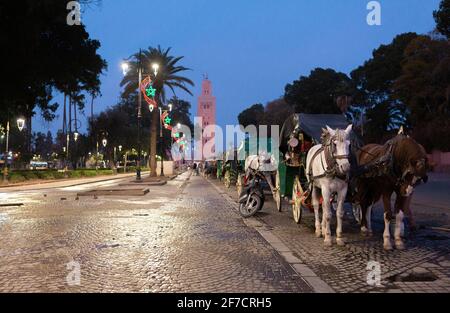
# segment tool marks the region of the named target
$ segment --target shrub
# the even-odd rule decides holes
[[[76,170],[72,171],[70,171],[67,173],[69,178],[78,178],[82,177],[81,172],[82,171]]]
[[[27,180],[38,179],[39,177],[36,172],[32,171],[24,171],[22,174]]]
[[[113,174],[113,170],[107,169],[103,169],[98,171],[98,175],[111,175]]]
[[[97,176],[97,172],[94,170],[82,170],[81,172],[82,176],[87,177],[92,177]]]
[[[9,174],[9,181],[12,183],[18,183],[26,181],[26,178],[20,173],[13,172]]]
[[[53,177],[56,179],[61,179],[65,178],[65,176],[63,172],[56,171],[53,173]]]
[[[37,178],[44,179],[54,179],[54,171],[37,171],[35,174],[39,177]]]

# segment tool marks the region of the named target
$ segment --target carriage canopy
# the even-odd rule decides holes
[[[288,147],[287,147],[291,134],[295,132],[302,132],[312,138],[315,143],[319,143],[321,139],[322,129],[328,126],[333,129],[345,129],[350,124],[343,114],[305,114],[301,113],[291,115],[286,121],[283,126],[280,133],[280,150],[283,154],[287,151]]]

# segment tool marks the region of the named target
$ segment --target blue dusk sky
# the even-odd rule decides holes
[[[198,96],[200,92],[202,74],[207,73],[213,84],[213,93],[217,98],[217,123],[222,126],[228,124],[237,124],[237,115],[244,109],[255,103],[266,103],[283,95],[285,85],[318,67],[331,68],[348,74],[352,70],[370,58],[372,51],[381,44],[389,43],[398,34],[405,32],[427,33],[435,27],[432,12],[439,7],[439,0],[381,0],[382,26],[369,26],[366,21],[368,0],[166,0],[162,1],[146,0],[102,0],[101,5],[88,7],[82,15],[82,21],[86,26],[91,38],[99,40],[101,44],[100,54],[108,63],[108,70],[101,78],[102,97],[95,100],[95,114],[117,103],[121,90],[119,84],[122,78],[120,62],[142,48],[153,46],[172,47],[173,56],[183,56],[182,65],[193,69],[185,74],[195,82],[194,98],[179,90],[176,95],[191,102],[192,106],[191,114],[195,115]],[[38,113],[33,122],[33,131],[55,132],[62,126],[61,108],[57,118],[52,123],[45,123]],[[55,95],[55,100],[62,104],[61,95]],[[88,124],[82,116],[83,128]]]

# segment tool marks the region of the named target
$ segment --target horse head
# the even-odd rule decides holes
[[[340,174],[346,175],[350,170],[350,164],[349,160],[350,152],[350,136],[352,129],[352,125],[349,125],[346,130],[338,129],[334,130],[327,126],[322,135],[323,145],[331,147],[331,151],[332,157],[336,162]]]
[[[424,148],[419,144],[412,139],[408,137],[409,144],[405,150],[405,153],[412,155],[407,160],[402,174],[401,181],[401,185],[400,189],[401,195],[407,197],[411,195],[415,187],[421,183],[427,183],[428,179],[427,173],[431,170],[431,167]]]

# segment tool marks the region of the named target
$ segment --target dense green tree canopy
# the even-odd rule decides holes
[[[25,0],[21,1],[0,1],[0,38],[2,66],[2,75],[7,78],[0,86],[0,111],[13,116],[19,114],[30,118],[35,112],[36,105],[40,110],[44,118],[50,120],[55,117],[54,113],[57,107],[57,103],[51,103],[53,90],[57,89],[62,92],[78,94],[83,90],[91,92],[98,92],[100,83],[99,76],[106,67],[106,62],[96,53],[101,44],[95,40],[90,39],[84,25],[68,26],[66,20],[68,12],[66,8],[67,2],[56,0]]]
[[[248,125],[253,125],[257,127],[264,122],[264,106],[261,104],[255,104],[241,112],[238,117],[239,124],[245,127],[250,126]]]
[[[442,0],[439,9],[434,12],[434,16],[436,23],[436,28],[440,33],[444,35],[449,39],[450,39],[450,0]]]
[[[386,132],[398,128],[406,122],[406,117],[407,113],[406,106],[394,93],[394,84],[397,79],[402,73],[402,65],[405,50],[411,41],[419,36],[414,33],[406,33],[396,36],[390,44],[382,45],[373,51],[372,58],[367,61],[361,66],[351,72],[351,76],[358,91],[359,98],[355,105],[362,107],[366,110],[366,122],[364,126],[364,134],[367,142],[380,142],[384,141]]]
[[[285,94],[284,98],[286,102],[294,108],[295,112],[300,113],[325,114],[341,113],[336,103],[337,97],[345,95],[351,96],[354,92],[351,79],[346,74],[337,72],[332,69],[328,69],[316,68],[311,72],[309,76],[302,76],[297,80],[285,87]]]
[[[437,148],[446,150],[450,148],[450,140],[448,135],[450,134],[450,42],[446,40],[434,40],[428,36],[420,36],[411,42],[405,50],[405,56],[402,66],[402,74],[399,76],[394,85],[396,95],[402,102],[406,104],[410,112],[409,119],[414,131],[414,136],[422,142],[428,149]]]

